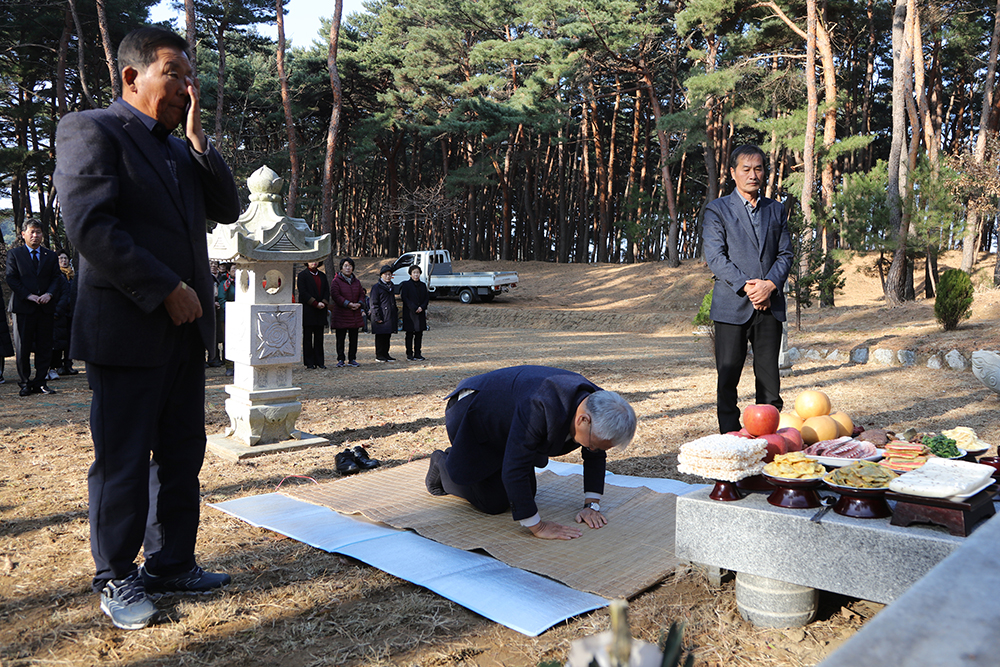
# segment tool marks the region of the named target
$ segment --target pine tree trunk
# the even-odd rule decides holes
[[[983,164],[986,156],[988,123],[990,111],[993,105],[993,101],[998,55],[1000,48],[1000,0],[998,0],[994,21],[994,27],[991,40],[986,79],[983,85],[983,101],[974,156],[977,164]],[[971,211],[967,221],[965,233],[963,240],[963,249],[961,269],[970,274],[976,262],[977,241],[979,234],[979,214],[972,215]],[[998,261],[1000,261],[1000,252],[998,252]],[[1000,272],[997,268],[994,273]]]
[[[194,0],[184,0],[186,32],[186,38],[189,44],[190,51],[193,64],[197,62],[196,54],[197,48],[197,40],[196,17]]]
[[[332,233],[333,227],[333,191],[335,152],[340,122],[342,106],[342,88],[336,60],[338,51],[340,26],[343,7],[343,0],[335,0],[335,7],[329,34],[329,43],[327,63],[333,100],[330,123],[327,132],[326,148],[324,164],[321,205],[320,228],[321,233]]]
[[[286,47],[284,27],[284,0],[276,0],[276,12],[278,35],[278,42],[276,54],[276,61],[287,136],[290,165],[290,172],[288,195],[286,203],[286,216],[295,217],[297,203],[300,173],[300,164],[298,154],[298,144],[291,104],[288,80],[285,64],[285,51]]]
[[[83,105],[85,109],[94,108],[94,99],[90,92],[86,77],[84,45],[86,41],[83,34],[81,22],[76,7],[76,0],[68,0],[76,29],[77,37],[78,67],[81,88],[83,93],[82,98]]]
[[[113,99],[118,99],[121,95],[121,85],[116,62],[114,47],[111,40],[106,7],[106,0],[96,0],[96,6],[100,32],[111,84]]]
[[[905,80],[910,75],[904,40],[904,32],[907,19],[907,0],[896,0],[892,25],[893,80],[892,99],[892,138],[888,168],[888,184],[887,191],[890,220],[890,228],[896,230],[896,245],[884,288],[887,305],[896,306],[903,304],[906,256],[906,242],[908,227],[903,224],[901,191],[899,174],[904,141],[906,137]]]
[[[214,142],[217,148],[221,147],[223,134],[222,122],[224,110],[224,86],[226,65],[225,33],[229,23],[224,18],[218,25],[216,34],[218,58],[216,99],[216,114],[215,121]]]

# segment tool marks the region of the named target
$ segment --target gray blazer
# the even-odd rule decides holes
[[[793,253],[785,210],[780,202],[763,197],[759,198],[760,215],[763,243],[758,240],[744,206],[744,198],[735,190],[731,194],[712,201],[706,207],[703,236],[706,260],[716,279],[710,314],[713,321],[731,324],[744,324],[752,317],[754,309],[743,288],[749,279],[769,279],[778,287],[772,295],[770,311],[779,322],[786,322],[786,305],[784,289],[793,258]]]
[[[166,362],[169,340],[178,333],[162,302],[183,279],[197,292],[204,314],[196,323],[206,347],[214,345],[215,283],[208,268],[206,217],[221,223],[233,223],[240,214],[237,189],[230,170],[214,147],[196,160],[185,142],[171,135],[167,146],[177,165],[176,182],[163,155],[163,149],[140,119],[119,101],[106,109],[71,113],[62,118],[57,128],[55,181],[69,238],[81,255],[78,294],[71,338],[71,358],[107,365],[157,366]]]

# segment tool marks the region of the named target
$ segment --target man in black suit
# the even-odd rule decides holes
[[[92,397],[91,427],[96,457],[88,476],[92,555],[97,566],[92,588],[100,593],[101,608],[119,628],[141,629],[157,616],[152,595],[206,593],[231,581],[227,574],[206,572],[197,565],[194,554],[200,510],[199,476],[206,445],[204,410],[205,353],[214,343],[214,285],[207,258],[206,219],[234,223],[241,211],[235,182],[220,153],[210,145],[201,125],[199,88],[184,39],[162,28],[140,28],[125,37],[118,51],[123,97],[106,109],[67,114],[58,124],[55,181],[69,238],[81,255],[78,297],[71,339],[71,357],[86,361]],[[134,561],[142,547],[146,562],[138,569]],[[170,133],[181,125],[187,142]]]
[[[512,510],[512,517],[538,537],[548,539],[572,539],[583,535],[578,528],[541,520],[534,499],[536,488],[535,467],[545,467],[549,457],[564,455],[582,446],[584,489],[584,506],[575,521],[596,529],[608,523],[598,503],[603,492],[606,450],[616,446],[625,447],[633,438],[637,420],[633,408],[617,393],[600,389],[581,375],[569,371],[541,366],[517,366],[467,378],[447,397],[446,426],[451,446],[446,452],[434,451],[425,483],[431,495],[456,495],[469,501],[474,507],[490,515]]]
[[[50,250],[41,246],[43,235],[42,225],[36,220],[30,219],[23,224],[22,235],[25,244],[7,251],[6,280],[12,291],[11,310],[13,315],[16,364],[19,376],[20,396],[24,397],[34,393],[55,394],[55,390],[48,387],[46,383],[52,354],[55,309],[60,297],[61,275],[56,254]],[[31,354],[33,350],[35,359],[35,378],[31,380]]]
[[[741,429],[738,404],[738,385],[747,354],[748,343],[752,345],[757,404],[770,404],[781,410],[778,358],[786,310],[784,287],[791,265],[793,254],[786,214],[782,203],[759,195],[765,179],[764,154],[758,146],[746,145],[733,150],[730,159],[730,171],[735,184],[734,192],[709,203],[704,216],[704,245],[706,260],[715,277],[710,316],[715,324],[715,351],[717,370],[717,415],[720,432],[724,433]]]
[[[303,309],[302,317],[303,327],[302,360],[306,368],[311,369],[318,368],[325,369],[323,339],[324,329],[329,323],[330,286],[325,273],[319,270],[319,262],[309,261],[306,269],[297,275],[297,284],[299,299]]]

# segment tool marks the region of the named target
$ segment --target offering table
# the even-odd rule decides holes
[[[709,499],[710,489],[700,489],[677,497],[675,551],[677,558],[737,572],[737,601],[741,614],[757,625],[769,627],[791,627],[808,623],[815,612],[816,591],[823,590],[886,604],[895,600],[939,563],[965,543],[967,538],[952,536],[943,528],[920,525],[905,527],[892,526],[889,519],[854,519],[827,512],[818,523],[811,520],[818,510],[784,509],[767,504],[767,494],[755,493],[735,502],[720,502]]]

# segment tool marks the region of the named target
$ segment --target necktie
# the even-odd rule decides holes
[[[31,252],[34,271],[37,274],[39,267],[39,258],[37,249],[33,249]]]

